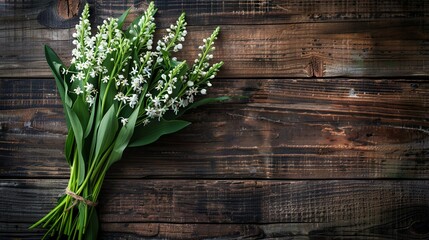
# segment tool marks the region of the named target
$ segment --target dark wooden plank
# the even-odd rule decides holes
[[[400,4],[396,1],[387,1],[383,3],[374,3],[370,1],[359,2],[344,0],[334,1],[330,4],[311,1],[300,1],[272,3],[268,1],[229,1],[205,1],[195,5],[188,2],[179,4],[178,0],[170,4],[163,1],[158,2],[161,8],[158,19],[162,26],[169,24],[174,13],[189,10],[191,24],[185,50],[179,56],[191,61],[197,55],[196,50],[202,38],[208,36],[216,24],[222,24],[222,33],[219,40],[216,58],[227,62],[221,74],[225,77],[278,77],[387,76],[428,75],[429,71],[425,66],[428,60],[429,45],[428,12],[429,1],[407,2]],[[22,77],[51,76],[43,57],[43,44],[50,44],[63,58],[70,57],[72,28],[61,29],[49,28],[39,23],[37,17],[42,10],[50,9],[49,0],[36,3],[18,2],[6,3],[0,19],[0,42],[2,49],[0,56],[0,77]],[[120,1],[99,1],[94,6],[94,19],[116,16],[130,5]],[[252,14],[260,8],[264,9],[264,4],[272,5],[268,14]],[[138,12],[144,10],[144,2],[135,3]]]
[[[231,234],[272,237],[303,236],[311,237],[348,236],[373,237],[377,239],[390,238],[427,239],[429,235],[429,181],[346,180],[334,181],[279,181],[189,180],[110,180],[105,183],[100,200],[99,211],[104,231],[114,239],[121,236],[135,238],[142,236],[165,238],[219,237]],[[0,222],[10,222],[0,228],[1,232],[11,234],[39,217],[51,207],[54,199],[65,188],[66,180],[56,180],[25,179],[21,180],[2,180],[0,187],[1,198],[0,203]]]
[[[211,92],[212,96],[229,95],[243,95],[249,98],[231,103],[202,108],[185,116],[195,123],[180,133],[162,138],[159,142],[143,148],[129,149],[120,163],[116,165],[109,177],[118,178],[264,178],[291,179],[360,178],[428,178],[429,140],[429,81],[421,79],[409,80],[365,79],[326,79],[322,80],[298,79],[246,80],[230,79],[215,81]],[[3,90],[0,94],[0,120],[1,126],[0,177],[67,177],[68,167],[64,160],[63,147],[66,131],[61,105],[57,97],[53,79],[34,80],[2,79],[0,85]]]
[[[209,0],[196,2],[191,0],[154,0],[155,4],[162,19],[160,23],[162,27],[169,26],[169,22],[175,21],[182,12],[186,12],[189,25],[244,25],[248,24],[255,25],[318,22],[361,21],[372,21],[398,19],[423,18],[429,16],[429,0],[413,1],[384,1],[380,2],[368,0],[337,0],[316,2],[309,0],[273,0],[233,1]],[[53,27],[65,27],[77,19],[77,1],[70,1],[68,12],[63,6],[67,4],[60,1],[62,7],[56,7],[53,0],[42,0],[35,2],[19,0],[3,2],[2,18],[19,17],[27,13],[37,14],[38,23],[49,25]],[[108,17],[119,16],[126,10],[131,7],[130,19],[142,13],[148,5],[147,1],[138,0],[131,3],[119,0],[91,1],[91,8],[95,22]],[[55,25],[54,21],[58,21]]]
[[[187,224],[155,223],[103,223],[101,226],[100,238],[108,240],[131,239],[229,239],[285,239],[292,240],[325,239],[382,240],[400,239],[409,240],[427,240],[427,235],[425,232],[427,226],[420,222],[416,222],[407,227],[396,225],[389,229],[390,226],[376,229],[358,229],[347,227],[332,227],[332,224],[314,223],[289,223],[267,224]],[[7,223],[0,226],[0,236],[4,239],[40,239],[43,235],[43,230],[28,230],[28,224],[16,223]],[[425,219],[416,215],[415,218]]]

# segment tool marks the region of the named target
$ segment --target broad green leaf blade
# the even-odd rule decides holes
[[[183,114],[189,110],[196,108],[200,106],[213,103],[226,101],[231,99],[232,98],[225,96],[221,96],[223,97],[209,98],[205,98],[195,102],[191,104],[186,108],[179,111],[178,114],[174,114],[173,112],[167,112],[167,113],[164,117],[164,118],[169,119],[176,119],[183,115]]]
[[[89,118],[90,116],[88,108],[88,106],[82,95],[78,96],[78,97],[74,103],[72,108],[73,112],[75,112],[79,119],[82,127],[83,132],[86,132],[86,129],[89,124],[88,123]]]
[[[101,100],[96,103],[98,105],[95,109],[95,117],[94,126],[92,126],[93,130],[90,149],[89,156],[90,164],[92,164],[92,162],[94,159],[95,151],[97,140],[97,134],[101,120],[103,116],[102,111],[102,104]]]
[[[53,49],[51,48],[47,45],[44,46],[45,53],[45,57],[50,68],[53,74],[60,97],[63,104],[64,105],[68,103],[69,102],[67,99],[67,94],[68,88],[61,74],[61,68],[65,66],[64,65]],[[66,123],[69,130],[70,128],[70,121],[66,113]]]
[[[100,123],[99,128],[97,134],[97,141],[95,151],[95,158],[99,157],[112,143],[116,136],[116,133],[118,129],[118,120],[116,116],[115,106],[113,105],[112,105],[103,117]]]
[[[133,136],[130,142],[129,147],[134,147],[143,146],[154,142],[158,139],[163,135],[173,133],[178,131],[184,128],[190,124],[190,122],[181,120],[164,120],[158,121],[154,120],[149,124],[145,126],[140,125],[140,126],[136,128]]]
[[[70,123],[73,130],[75,136],[75,140],[78,153],[78,163],[72,163],[74,164],[78,164],[78,185],[80,185],[83,181],[85,177],[85,161],[82,153],[83,135],[83,131],[78,117],[66,104],[64,107],[66,111],[66,113],[70,119]]]
[[[212,103],[225,101],[230,100],[230,97],[224,96],[220,97],[214,98],[205,98],[196,102],[193,103],[188,106],[186,110],[188,110],[196,108],[203,105]]]
[[[61,71],[61,67],[65,66],[64,65],[53,49],[51,48],[47,45],[45,45],[45,56],[48,64],[54,76],[59,93],[62,101],[64,102],[64,94],[65,94],[63,81],[64,82],[63,78],[60,72]]]
[[[75,137],[72,129],[71,127],[68,131],[68,133],[65,144],[65,156],[67,161],[70,167],[71,166],[72,166],[73,157],[72,153],[73,153]]]
[[[107,84],[101,84],[100,89],[100,109],[104,111],[102,112],[100,111],[99,113],[104,115],[107,110],[107,106],[110,106],[115,105],[116,108],[118,104],[118,102],[114,100],[114,98],[117,93],[117,91],[112,80]],[[104,105],[106,107],[101,107]]]
[[[128,8],[118,19],[117,24],[118,22],[118,29],[122,29],[122,27],[126,18],[128,15],[131,9],[132,8]]]
[[[88,120],[88,121],[84,135],[84,138],[88,137],[88,136],[90,133],[93,127],[94,123],[94,119],[96,111],[95,106],[98,104],[93,104],[91,111],[90,116]]]
[[[116,139],[111,155],[109,159],[109,167],[114,163],[119,160],[120,160],[124,151],[128,145],[133,134],[135,129],[135,125],[138,117],[140,105],[134,109],[134,111],[128,119],[128,123],[121,128]]]

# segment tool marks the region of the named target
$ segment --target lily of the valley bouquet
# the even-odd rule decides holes
[[[182,49],[182,44],[187,34],[184,13],[179,17],[175,25],[171,25],[166,31],[166,35],[154,45],[154,35],[155,29],[154,16],[156,9],[152,2],[144,14],[131,23],[127,30],[122,29],[128,10],[119,18],[110,18],[104,21],[94,36],[91,33],[88,4],[84,9],[75,33],[73,35],[75,48],[72,52],[71,66],[65,66],[52,49],[46,46],[45,50],[46,58],[56,80],[57,87],[63,104],[68,131],[65,146],[65,156],[70,168],[70,178],[65,193],[58,201],[57,205],[44,217],[31,227],[49,228],[45,236],[67,237],[71,239],[95,239],[98,231],[98,219],[95,207],[105,175],[111,165],[121,159],[124,150],[128,147],[142,146],[154,142],[162,135],[179,131],[191,123],[176,119],[187,110],[209,102],[224,100],[227,98],[204,98],[199,101],[194,101],[197,95],[205,95],[222,62],[211,65],[207,62],[213,58],[214,43],[219,31],[217,27],[211,36],[203,40],[200,53],[192,66],[171,55]]]

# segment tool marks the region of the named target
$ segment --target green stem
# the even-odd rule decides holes
[[[75,193],[79,195],[91,179],[92,181],[93,177],[95,177],[105,161],[110,155],[110,154],[113,149],[113,143],[107,150],[103,156],[100,160],[101,161],[94,161],[94,164],[92,164],[90,169],[86,176],[83,183],[81,184],[79,188]],[[95,170],[94,168],[95,166]],[[97,163],[99,164],[96,164]]]

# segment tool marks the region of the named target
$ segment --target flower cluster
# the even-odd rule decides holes
[[[195,96],[199,94],[205,95],[208,87],[212,86],[209,80],[214,78],[217,72],[223,63],[209,64],[209,60],[213,58],[214,43],[219,32],[218,27],[211,36],[203,41],[203,45],[199,47],[201,52],[190,69],[185,61],[179,61],[170,55],[182,49],[187,33],[186,27],[185,14],[181,15],[175,24],[166,29],[165,36],[158,40],[156,48],[152,51],[155,28],[154,17],[156,10],[152,2],[143,16],[134,21],[127,30],[123,31],[117,19],[111,18],[104,20],[102,25],[98,27],[98,33],[91,37],[91,27],[88,19],[90,10],[86,6],[76,28],[73,43],[76,47],[72,53],[71,67],[63,69],[63,73],[68,76],[77,97],[81,95],[88,105],[89,109],[99,101],[104,111],[108,101],[106,91],[114,88],[113,100],[119,105],[117,116],[123,124],[126,124],[128,108],[134,109],[137,105],[142,104],[139,116],[138,123],[146,125],[153,119],[161,119],[169,110],[178,115],[180,108],[186,107],[195,101]],[[100,92],[101,87],[104,91]]]

